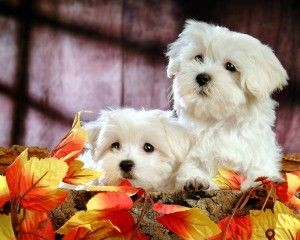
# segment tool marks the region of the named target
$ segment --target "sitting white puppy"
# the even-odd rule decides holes
[[[247,177],[241,188],[245,189],[251,186],[257,177],[266,176],[274,180],[281,179],[279,163],[281,156],[281,150],[277,143],[272,128],[275,118],[274,110],[277,104],[270,96],[273,91],[281,89],[287,82],[288,75],[270,48],[249,35],[231,31],[226,28],[195,21],[188,20],[183,31],[175,42],[169,45],[167,54],[169,61],[167,71],[169,77],[174,77],[173,86],[174,108],[177,112],[180,121],[194,132],[197,137],[197,142],[187,157],[180,170],[177,177],[177,186],[189,190],[208,188],[212,189],[217,188],[212,179],[217,173],[218,168],[225,167],[239,172]]]
[[[123,179],[128,179],[134,186],[143,188],[149,191],[169,191],[174,190],[175,181],[174,174],[178,169],[181,162],[189,151],[191,145],[190,138],[185,128],[179,125],[176,120],[171,117],[171,112],[156,110],[147,111],[143,110],[139,111],[127,108],[102,112],[99,118],[95,121],[85,124],[84,127],[89,132],[89,150],[82,157],[86,166],[92,168],[104,171],[104,183],[107,185],[117,185]],[[93,184],[101,184],[98,181]]]

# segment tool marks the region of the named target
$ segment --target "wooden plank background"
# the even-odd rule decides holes
[[[299,13],[299,0],[250,1],[228,0],[211,1],[155,0],[38,0],[1,0],[0,5],[0,145],[7,146],[12,144],[35,145],[50,147],[56,144],[69,128],[75,113],[83,109],[91,109],[96,113],[83,116],[87,120],[94,118],[102,108],[124,106],[169,109],[170,105],[167,99],[170,90],[171,80],[166,77],[166,60],[164,54],[167,44],[174,41],[181,29],[185,19],[192,18],[227,26],[231,29],[251,34],[272,47],[287,70],[290,78],[288,87],[282,92],[274,96],[280,103],[277,114],[278,118],[275,128],[280,143],[286,152],[300,152],[300,112],[299,89],[300,82]]]

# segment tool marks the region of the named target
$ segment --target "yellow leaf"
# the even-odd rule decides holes
[[[16,240],[16,238],[14,234],[11,222],[11,218],[10,215],[0,215],[0,239],[3,240]]]
[[[9,195],[9,191],[5,176],[1,176],[0,174],[0,208],[8,201],[10,197]]]
[[[296,239],[297,233],[299,233],[300,231],[300,220],[293,216],[292,215],[284,214],[280,213],[282,214],[278,214],[278,215],[275,232],[276,234],[276,240],[292,240]]]
[[[266,235],[274,237],[275,233],[275,229],[276,219],[275,214],[269,209],[265,211],[254,210],[250,211],[250,216],[252,227],[252,238],[250,239],[257,240],[266,239]]]
[[[91,210],[92,211],[79,211],[74,214],[62,227],[57,230],[57,233],[62,234],[68,234],[70,231],[80,227],[83,227],[94,232],[95,231],[97,231],[99,235],[103,234],[104,236],[109,235],[115,232],[119,232],[119,230],[108,220],[101,220],[99,216],[99,211],[95,211]],[[103,239],[101,238],[96,238],[99,239]]]
[[[228,169],[225,168],[221,168],[217,170],[219,174],[214,177],[213,180],[219,187],[221,189],[227,189],[236,190],[240,190],[242,182],[244,181],[246,177],[238,174],[238,173]]]
[[[100,172],[90,169],[85,169],[83,168],[84,164],[82,161],[78,160],[74,160],[69,164],[69,168],[66,177],[63,179],[65,183],[76,185],[84,184],[88,182],[92,181],[99,178],[102,174]]]
[[[279,201],[276,201],[274,205],[274,211],[275,215],[281,214],[281,213],[285,214],[292,215],[294,214],[293,210],[288,207],[284,204]]]

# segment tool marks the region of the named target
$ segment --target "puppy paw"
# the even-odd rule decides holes
[[[183,189],[185,191],[191,192],[195,191],[199,191],[206,190],[209,188],[209,184],[205,181],[202,180],[204,179],[198,178],[192,178],[194,179],[190,179],[184,184]]]

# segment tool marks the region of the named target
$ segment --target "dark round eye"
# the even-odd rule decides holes
[[[114,149],[119,150],[120,148],[120,143],[119,142],[115,142],[111,144],[111,149],[114,150]]]
[[[154,150],[154,146],[149,143],[145,143],[143,149],[144,147],[144,151],[147,152],[153,152]]]
[[[226,70],[233,72],[237,71],[236,70],[236,67],[232,64],[233,63],[227,62],[225,65]]]
[[[194,58],[195,60],[199,62],[203,62],[203,58],[202,55],[196,55]]]

